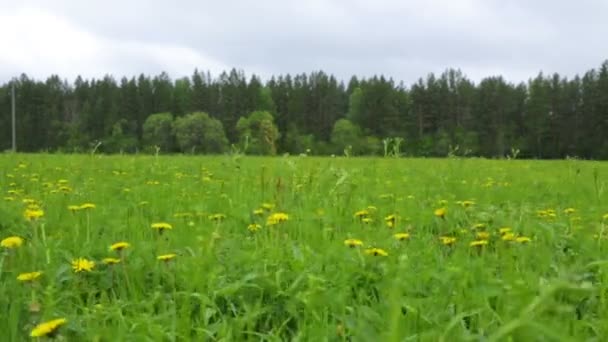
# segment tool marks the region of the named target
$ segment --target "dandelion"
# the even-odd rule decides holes
[[[161,234],[166,230],[172,230],[173,228],[171,224],[164,222],[159,222],[157,223],[153,223],[151,226],[151,228],[156,230]]]
[[[488,241],[486,240],[477,240],[470,242],[469,246],[472,247],[482,247],[488,244]]]
[[[157,260],[167,262],[175,258],[176,256],[176,254],[172,254],[174,253],[170,254],[166,254],[157,256]]]
[[[378,256],[388,256],[388,254],[385,250],[378,248],[370,248],[365,250],[365,253],[369,255]]]
[[[395,214],[392,214],[385,217],[385,221],[387,225],[389,228],[393,228],[396,225],[397,217]]]
[[[477,239],[482,240],[488,240],[490,237],[490,233],[483,231],[482,232],[478,232],[476,235]]]
[[[209,215],[208,218],[213,221],[219,222],[224,220],[226,217],[226,215],[225,214],[217,213],[218,214]]]
[[[516,235],[514,233],[510,232],[507,232],[503,234],[501,238],[504,241],[514,241],[516,239]]]
[[[511,232],[512,230],[512,228],[510,227],[503,227],[499,229],[499,233],[501,236]]]
[[[81,206],[77,205],[70,205],[68,206],[68,210],[69,210],[73,212],[75,212],[81,210]]]
[[[364,243],[360,240],[356,239],[349,238],[351,239],[346,239],[344,242],[345,245],[351,248],[357,247],[358,246],[362,246],[363,244]]]
[[[67,323],[67,321],[64,317],[59,319],[56,319],[46,322],[40,324],[35,327],[31,332],[30,337],[54,337],[57,333],[59,328]]]
[[[447,208],[443,207],[434,210],[434,215],[439,218],[444,219],[447,213]]]
[[[516,242],[520,243],[524,244],[522,243],[527,243],[531,242],[531,238],[524,236],[520,236],[515,239]]]
[[[95,266],[95,262],[84,258],[77,258],[72,261],[72,267],[74,271],[74,272],[79,273],[84,271],[87,272],[91,272]]]
[[[44,215],[44,211],[38,208],[38,209],[31,208],[27,208],[24,212],[23,214],[26,219],[31,221],[39,219],[43,217]]]
[[[111,245],[110,248],[111,251],[121,251],[130,247],[131,245],[127,242],[118,242]]]
[[[43,273],[39,271],[35,271],[35,272],[22,273],[17,276],[17,280],[23,282],[31,282],[39,278],[42,274]]]
[[[406,240],[410,238],[410,234],[408,233],[398,233],[393,235],[394,237],[395,238],[400,241]]]
[[[96,205],[92,203],[85,203],[81,205],[80,204],[80,209],[83,210],[93,209],[96,208]]]
[[[256,232],[262,228],[261,225],[260,225],[256,223],[252,223],[247,226],[247,229],[251,232]]]
[[[263,216],[264,214],[264,209],[255,209],[253,212],[254,215],[259,216]]]
[[[360,210],[356,212],[355,211],[354,217],[357,218],[362,219],[369,216],[369,211],[364,209],[365,210]]]
[[[20,237],[16,236],[12,236],[4,239],[0,241],[0,246],[8,249],[12,249],[20,247],[23,244],[24,240]]]
[[[263,209],[267,211],[272,211],[270,210],[274,209],[275,205],[270,203],[264,203],[261,205],[262,209]]]
[[[369,223],[373,222],[373,219],[369,217],[364,217],[366,218],[362,218],[361,221],[361,222],[365,224],[369,224]]]
[[[113,265],[117,264],[121,262],[121,259],[109,257],[107,258],[102,259],[102,262],[107,265]]]
[[[572,214],[576,212],[576,209],[572,208],[565,208],[563,212],[567,215],[568,215]]]
[[[276,225],[282,222],[289,220],[289,218],[288,214],[280,212],[278,212],[270,215],[267,219],[267,225]]]
[[[453,245],[456,241],[457,239],[454,237],[445,236],[441,236],[440,238],[440,242],[444,245],[448,246]]]

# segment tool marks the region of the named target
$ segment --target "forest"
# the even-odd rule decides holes
[[[549,159],[572,157],[587,159],[608,159],[608,139],[603,138],[608,130],[608,59],[597,68],[570,79],[556,74],[539,74],[524,82],[514,84],[497,75],[473,82],[458,69],[448,69],[439,75],[429,74],[410,85],[382,76],[363,78],[353,77],[346,82],[322,71],[305,74],[274,76],[265,81],[255,75],[247,76],[244,71],[233,69],[217,76],[196,69],[190,77],[173,79],[166,73],[118,79],[110,75],[97,79],[76,78],[72,83],[55,74],[43,81],[22,75],[12,81],[15,88],[17,120],[17,147],[19,152],[82,153],[94,150],[101,153],[187,153],[216,154],[234,152],[263,155],[285,154],[342,155],[395,155],[429,157],[459,156],[506,157]],[[0,151],[11,150],[11,82],[4,82],[0,87]]]

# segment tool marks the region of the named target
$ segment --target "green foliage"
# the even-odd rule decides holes
[[[144,123],[143,128],[143,142],[146,147],[151,148],[156,146],[160,147],[160,150],[164,152],[170,152],[174,151],[175,145],[175,139],[173,129],[173,115],[170,113],[157,113],[149,116]]]
[[[209,153],[213,154],[222,153],[226,151],[228,147],[228,140],[225,135],[223,127],[220,121],[210,117],[207,113],[201,112],[196,112],[175,119],[174,124],[173,131],[175,135],[178,146],[182,152],[195,153]]]
[[[275,155],[277,151],[276,143],[279,138],[279,132],[274,122],[272,114],[266,111],[254,111],[247,117],[241,117],[238,121],[236,127],[243,144],[247,143],[247,148],[246,153],[262,155]]]
[[[332,132],[331,139],[332,144],[335,146],[335,154],[342,154],[346,150],[352,151],[357,154],[362,152],[362,146],[364,143],[362,140],[363,137],[360,128],[347,119],[339,119],[334,125]]]

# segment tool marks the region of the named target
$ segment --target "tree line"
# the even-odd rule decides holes
[[[546,75],[541,73],[526,82],[512,84],[500,76],[487,77],[475,84],[458,70],[449,69],[439,75],[431,74],[408,86],[383,76],[364,78],[353,77],[346,83],[322,71],[305,74],[275,76],[264,82],[255,75],[247,77],[244,72],[234,69],[214,77],[208,72],[194,71],[192,76],[172,80],[165,72],[152,77],[145,75],[117,80],[109,75],[99,79],[85,79],[78,77],[71,83],[55,75],[42,82],[22,75],[15,80],[17,116],[17,144],[19,151],[84,152],[96,147],[100,152],[221,153],[236,151],[250,154],[305,153],[324,155],[374,155],[445,156],[450,154],[491,157],[517,156],[529,158],[561,158],[569,156],[596,159],[608,159],[608,139],[603,138],[608,130],[608,59],[600,67],[569,79],[558,74]],[[0,151],[11,148],[11,109],[10,82],[0,85]]]

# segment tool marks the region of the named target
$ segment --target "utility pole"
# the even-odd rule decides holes
[[[11,110],[12,116],[12,149],[13,153],[17,153],[16,138],[16,117],[15,90],[14,79],[11,83],[12,111]]]

